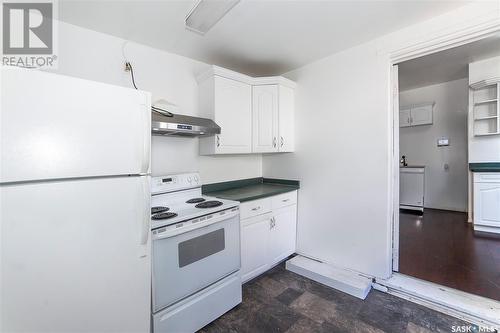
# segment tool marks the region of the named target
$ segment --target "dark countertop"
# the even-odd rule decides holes
[[[262,198],[297,190],[300,186],[300,182],[295,180],[274,179],[258,177],[260,178],[254,178],[210,184],[202,186],[202,191],[204,195],[216,197],[223,199],[232,200],[243,202]]]
[[[470,171],[475,172],[500,172],[500,162],[486,162],[484,163],[469,163],[469,167]]]

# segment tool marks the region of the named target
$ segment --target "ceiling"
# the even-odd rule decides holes
[[[496,56],[500,56],[500,34],[458,47],[439,52],[422,57],[410,60],[399,64],[399,87],[400,91],[418,88],[424,86],[446,82],[468,77],[468,64],[472,62],[481,60]]]
[[[413,1],[409,0],[379,1],[316,1],[306,0],[286,1],[242,0],[203,37],[185,29],[184,24],[185,17],[194,4],[195,0],[171,1],[89,1],[59,0],[59,18],[63,21],[178,54],[252,75],[275,75],[284,73],[339,51],[454,9],[466,3],[465,1]]]

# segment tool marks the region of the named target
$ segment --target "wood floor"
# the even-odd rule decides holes
[[[472,225],[467,222],[466,213],[429,209],[425,209],[423,216],[404,212],[400,212],[400,272],[411,276],[500,301],[500,237],[495,235],[483,233],[474,233]]]
[[[289,333],[371,332],[375,333],[390,332],[425,333],[430,332],[452,332],[453,326],[471,326],[473,332],[478,331],[476,327],[457,319],[405,300],[372,289],[366,299],[362,300],[325,286],[286,270],[282,264],[263,275],[243,285],[243,302],[235,308],[201,330],[202,333],[216,332],[253,333],[284,332]]]

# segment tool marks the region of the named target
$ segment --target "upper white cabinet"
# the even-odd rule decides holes
[[[280,152],[292,152],[294,149],[294,91],[291,87],[280,84],[265,84],[263,85],[254,85],[252,90],[253,98],[253,102],[252,106],[253,110],[253,152],[261,153]]]
[[[200,154],[227,154],[250,153],[252,149],[252,111],[251,107],[252,93],[251,85],[240,81],[216,75],[205,78],[199,85],[200,89],[200,109],[204,117],[213,119],[221,128],[221,133],[214,136],[204,137],[200,138]]]
[[[212,65],[211,69],[198,77],[200,101],[199,107],[203,116],[213,119],[221,128],[221,135],[200,138],[200,155],[224,154],[290,152],[294,150],[294,93],[295,83],[282,77],[267,77],[255,78]]]
[[[279,116],[278,103],[279,87],[276,85],[263,85],[259,86],[253,86],[252,90],[253,142],[252,148],[253,152],[275,152],[279,151],[278,139],[279,135]]]
[[[400,110],[400,120],[399,118],[400,127],[406,127],[422,125],[429,125],[433,123],[433,109],[434,103],[427,103],[423,104],[403,107]]]
[[[411,126],[411,107],[407,107],[405,108],[401,108],[400,111],[399,119],[400,127],[407,127]]]

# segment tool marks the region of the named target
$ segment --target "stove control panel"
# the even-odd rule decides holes
[[[151,186],[151,190],[152,194],[161,193],[165,193],[177,191],[187,189],[200,187],[202,185],[200,177],[198,173],[186,173],[182,174],[178,174],[152,177]]]

